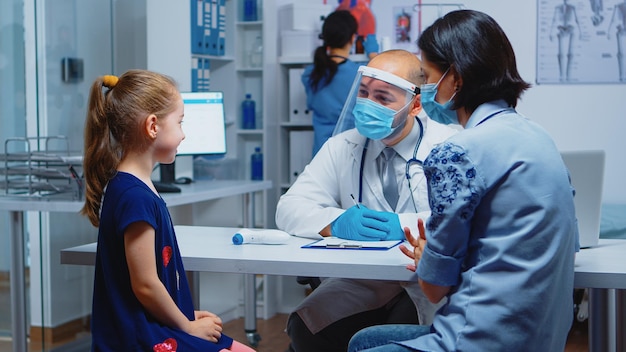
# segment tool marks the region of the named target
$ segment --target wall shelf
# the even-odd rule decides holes
[[[236,70],[241,73],[256,73],[261,74],[263,71],[262,67],[238,67]]]
[[[277,59],[279,63],[285,65],[296,65],[309,64],[313,62],[313,58],[310,56],[281,56]],[[369,60],[365,54],[354,54],[349,56],[349,60],[356,62],[366,62]]]
[[[237,134],[244,138],[247,136],[262,136],[264,132],[263,129],[238,129],[237,132]]]
[[[237,21],[235,22],[236,26],[254,28],[261,28],[263,24],[263,21]]]
[[[211,55],[195,54],[191,54],[191,56],[196,57],[203,58],[218,62],[220,61],[227,62],[231,62],[236,60],[233,56],[225,56],[227,55],[221,56]]]
[[[291,122],[281,122],[280,125],[281,127],[288,128],[299,129],[297,128],[308,129],[312,129],[312,127],[313,127],[311,123]]]

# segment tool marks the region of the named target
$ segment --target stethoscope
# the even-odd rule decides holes
[[[413,157],[406,162],[405,169],[405,175],[408,182],[411,197],[414,207],[416,214],[418,211],[415,202],[412,190],[410,181],[411,177],[409,171],[411,164],[415,163],[420,166],[423,165],[423,162],[417,159],[417,153],[422,140],[424,130],[423,125],[420,119],[416,116],[415,118],[418,123],[420,131],[419,132],[419,136],[414,149]],[[362,201],[363,176],[363,172],[365,163],[365,158],[369,141],[369,137],[365,142],[363,148],[360,166],[359,175],[359,183],[358,202],[361,203]]]

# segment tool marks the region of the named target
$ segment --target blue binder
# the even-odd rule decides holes
[[[202,69],[203,81],[202,79],[203,85],[203,90],[201,91],[208,92],[210,91],[210,62],[211,62],[209,58],[204,58],[203,71]]]
[[[218,32],[219,0],[204,0],[207,2],[205,10],[204,36],[205,44],[205,54],[210,55],[218,55]]]
[[[204,52],[204,0],[190,0],[190,23],[191,45],[191,50],[192,54],[203,54]]]
[[[192,56],[191,61],[191,90],[192,92],[196,92],[200,91],[199,88],[200,82],[202,75],[202,71],[201,58],[195,57]]]
[[[218,29],[217,53],[217,55],[221,56],[225,55],[225,47],[226,25],[226,7],[225,0],[219,0],[219,6]]]

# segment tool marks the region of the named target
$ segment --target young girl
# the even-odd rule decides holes
[[[96,79],[91,88],[85,131],[84,171],[86,180],[86,201],[81,213],[87,216],[93,225],[99,228],[92,314],[92,351],[254,351],[222,333],[222,323],[219,317],[207,311],[194,311],[190,292],[169,212],[166,205],[157,192],[150,178],[155,163],[170,163],[174,161],[177,146],[185,138],[181,125],[183,121],[183,104],[175,82],[170,78],[150,71],[132,70],[120,76],[104,76]]]

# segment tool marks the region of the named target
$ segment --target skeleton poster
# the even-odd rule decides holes
[[[537,84],[612,83],[626,83],[626,65],[624,55],[626,55],[626,0],[538,0],[537,41]]]

